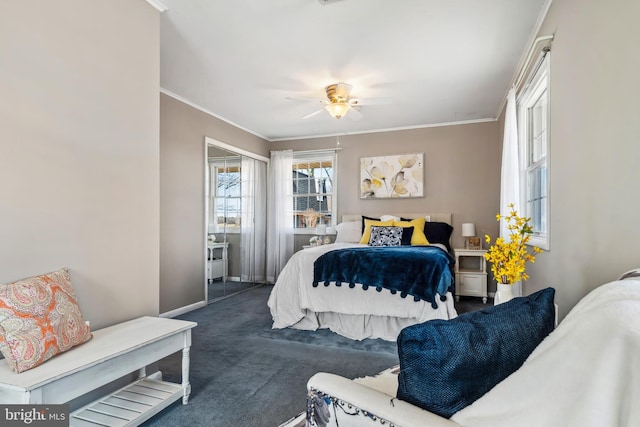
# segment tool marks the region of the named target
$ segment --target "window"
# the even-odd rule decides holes
[[[212,195],[211,199],[209,224],[215,224],[215,232],[221,231],[226,227],[226,232],[233,232],[233,230],[239,230],[240,226],[242,206],[241,189],[240,158],[211,158],[209,163],[211,182],[210,186]]]
[[[534,70],[531,77],[521,93],[518,103],[518,123],[520,135],[519,139],[521,158],[522,205],[525,211],[525,216],[530,217],[533,233],[529,243],[544,249],[549,249],[549,193],[548,189],[549,163],[549,56],[547,53]]]
[[[319,224],[325,224],[329,227],[333,226],[336,213],[335,192],[336,181],[335,176],[335,152],[298,153],[294,152],[292,173],[293,183],[293,227],[300,232],[308,232],[307,228],[314,228]]]

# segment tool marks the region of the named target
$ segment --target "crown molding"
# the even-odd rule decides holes
[[[488,122],[494,122],[498,118],[485,118],[462,121],[436,123],[392,128],[384,128],[361,131],[333,133],[327,134],[320,134],[308,136],[273,138],[268,138],[224,118],[164,88],[160,88],[160,93],[164,94],[193,108],[218,119],[239,129],[258,137],[268,142],[273,142],[308,139],[352,135],[399,131],[425,128],[472,124]]]
[[[148,4],[149,4],[161,13],[162,13],[168,10],[168,8],[159,1],[157,0],[146,0]]]
[[[237,128],[267,141],[271,141],[268,138],[242,126],[224,118],[210,111],[187,99],[170,91],[160,87],[160,92],[185,104],[197,110],[198,110]]]
[[[449,122],[444,122],[428,124],[409,126],[390,128],[383,128],[359,131],[325,134],[297,137],[288,137],[269,139],[268,142],[275,142],[296,140],[313,139],[318,138],[347,136],[350,135],[357,135],[377,133],[402,131],[419,129],[436,127],[440,127],[472,124],[490,122],[494,122],[498,119],[491,117],[485,118],[461,121]]]

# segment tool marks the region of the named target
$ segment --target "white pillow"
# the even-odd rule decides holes
[[[349,222],[343,222],[335,226],[337,233],[335,243],[359,243],[362,236],[362,221],[351,221]]]
[[[384,222],[385,221],[393,220],[394,221],[400,221],[401,219],[400,217],[392,215],[382,215],[380,218],[380,220]]]

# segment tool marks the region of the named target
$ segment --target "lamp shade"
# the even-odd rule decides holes
[[[345,115],[350,107],[349,103],[343,102],[331,102],[324,107],[331,115],[337,119],[339,119]]]
[[[465,237],[472,237],[476,236],[475,231],[475,225],[472,223],[463,223],[462,226],[462,236]]]
[[[319,235],[326,235],[327,233],[327,225],[325,224],[317,224],[316,227],[316,234]]]

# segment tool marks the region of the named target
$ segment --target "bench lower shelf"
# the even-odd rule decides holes
[[[107,396],[101,398],[77,410],[70,414],[70,427],[95,427],[99,426],[120,427],[126,427],[137,426],[162,410],[174,402],[182,398],[184,393],[183,388],[180,384],[143,378]]]

